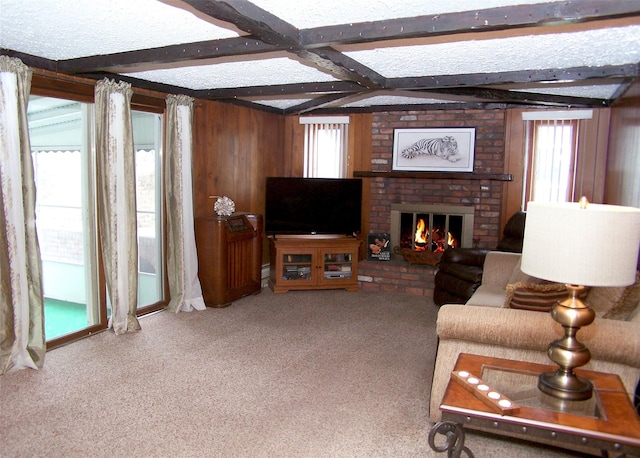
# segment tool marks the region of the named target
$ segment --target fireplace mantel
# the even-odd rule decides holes
[[[370,178],[380,177],[383,178],[398,178],[421,179],[443,179],[466,180],[479,180],[502,181],[513,181],[513,176],[509,174],[479,173],[468,173],[462,172],[458,173],[446,172],[400,172],[394,171],[390,172],[382,171],[353,171],[353,177]]]

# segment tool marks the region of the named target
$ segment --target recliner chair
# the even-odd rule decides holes
[[[448,303],[465,304],[481,283],[484,261],[487,253],[492,250],[485,249],[463,248],[453,248],[445,250],[438,266],[438,271],[435,276],[434,299],[435,304],[439,306]],[[509,218],[503,231],[503,237],[494,250],[521,253],[523,241],[526,212],[517,212]]]

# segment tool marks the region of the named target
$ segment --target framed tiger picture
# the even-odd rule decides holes
[[[475,128],[410,128],[406,129],[394,129],[393,160],[392,167],[394,171],[419,171],[442,172],[473,172],[474,166]]]

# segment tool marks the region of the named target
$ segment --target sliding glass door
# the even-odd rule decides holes
[[[110,311],[108,298],[100,286],[103,282],[98,260],[97,226],[95,206],[95,166],[92,137],[93,117],[93,104],[49,97],[32,96],[29,101],[28,116],[36,185],[36,223],[43,265],[43,285],[45,301],[45,329],[47,342],[58,339],[70,340],[74,334],[81,335],[106,327]],[[136,195],[139,263],[138,309],[148,310],[160,307],[164,297],[164,285],[162,223],[161,114],[133,111],[134,145],[136,160]]]
[[[32,96],[29,101],[28,116],[36,185],[36,224],[42,259],[43,286],[45,301],[45,334],[48,341],[101,323],[97,292],[97,284],[94,193],[91,177],[93,168],[91,141],[90,117],[91,105],[62,99]]]
[[[137,220],[139,269],[138,276],[138,309],[157,303],[163,299],[162,227],[162,207],[161,140],[161,116],[157,114],[138,111],[132,111],[132,118],[135,155]]]

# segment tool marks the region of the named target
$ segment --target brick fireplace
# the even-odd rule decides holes
[[[365,178],[365,185],[369,184],[371,192],[369,230],[373,233],[392,231],[392,205],[442,205],[473,208],[472,244],[480,248],[494,248],[499,240],[500,214],[503,182],[489,179],[468,179],[462,172],[459,178],[428,178],[382,177]],[[390,172],[392,168],[393,132],[395,128],[455,127],[476,127],[474,173],[499,174],[504,173],[505,111],[500,109],[490,110],[465,110],[390,112],[378,112],[373,115],[371,170],[375,172]],[[359,266],[360,287],[365,290],[392,291],[424,296],[433,296],[433,277],[436,271],[436,266],[410,264],[398,255],[393,255],[391,261],[362,261]]]

